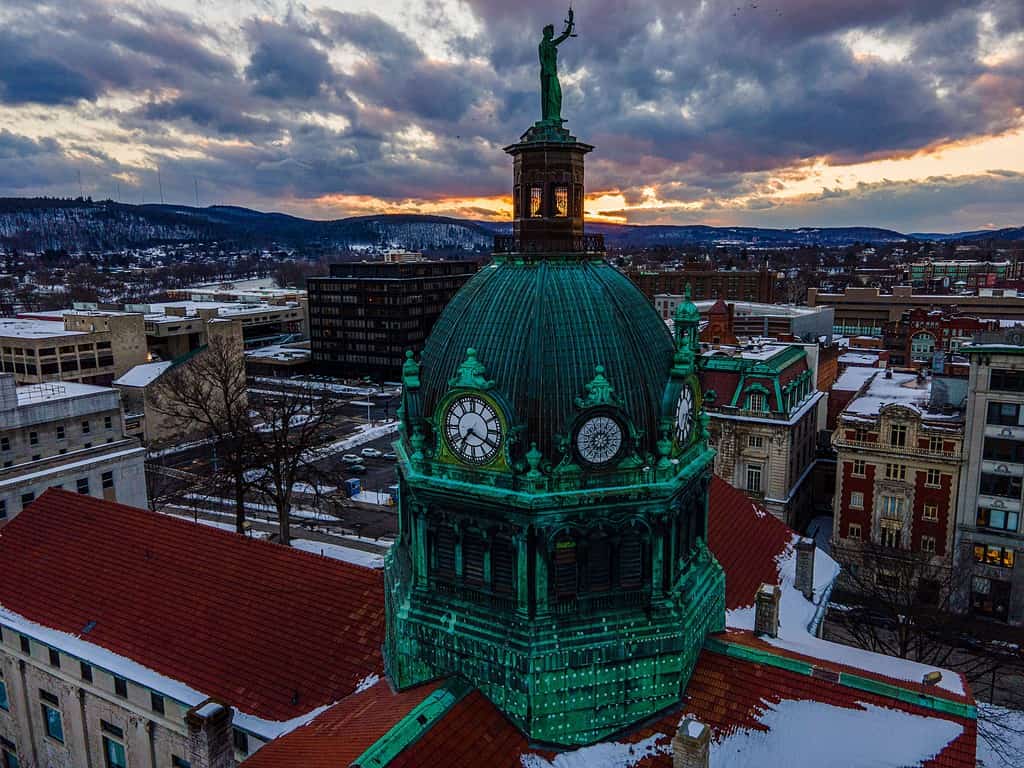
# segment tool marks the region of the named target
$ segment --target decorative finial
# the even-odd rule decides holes
[[[405,390],[417,390],[420,386],[419,374],[420,366],[414,359],[414,354],[412,350],[406,350],[406,359],[403,364],[402,373],[403,383]]]
[[[594,378],[584,387],[588,395],[584,398],[576,398],[575,402],[578,408],[584,408],[596,405],[604,405],[609,404],[616,405],[620,404],[614,393],[614,387],[604,375],[606,369],[601,365],[596,365]]]
[[[477,351],[473,348],[467,348],[465,361],[458,367],[456,376],[449,380],[449,387],[463,387],[479,389],[489,389],[494,386],[494,381],[486,379],[484,375],[486,368],[477,358]]]
[[[543,457],[537,446],[536,442],[532,442],[530,450],[526,453],[525,457],[530,468],[526,475],[528,479],[535,480],[539,479],[543,476],[539,469],[540,464]]]

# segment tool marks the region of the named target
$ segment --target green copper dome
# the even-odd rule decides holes
[[[643,434],[637,448],[655,454],[662,400],[672,365],[674,348],[670,333],[644,295],[627,278],[607,263],[594,259],[551,258],[530,262],[499,259],[479,272],[456,295],[437,322],[422,354],[421,385],[422,413],[431,414],[450,388],[449,382],[472,347],[494,389],[513,411],[508,415],[512,426],[526,427],[518,441],[520,457],[534,441],[547,460],[558,459],[556,436],[568,437],[573,420],[580,412],[576,399],[585,397],[598,365],[602,367],[634,428]]]

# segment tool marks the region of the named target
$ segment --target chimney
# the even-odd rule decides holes
[[[188,740],[189,762],[192,768],[235,768],[234,734],[232,724],[233,713],[229,705],[212,699],[208,699],[187,712],[185,717],[188,730]]]
[[[814,574],[815,544],[812,539],[801,537],[796,544],[796,563],[795,586],[809,601],[813,601],[814,593]]]
[[[18,404],[17,399],[17,387],[14,374],[6,373],[0,375],[0,411],[7,411],[16,409]]]
[[[779,625],[779,607],[781,595],[780,586],[763,583],[758,590],[755,599],[755,633],[759,635],[766,635],[770,637],[777,637]]]
[[[673,762],[673,768],[708,768],[709,764],[710,742],[710,729],[707,725],[689,717],[685,717],[681,722],[671,743]]]

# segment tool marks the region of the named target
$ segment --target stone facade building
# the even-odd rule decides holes
[[[899,560],[920,559],[920,573],[941,584],[906,584],[906,588],[932,593],[937,585],[948,591],[950,570],[956,565],[954,542],[957,500],[964,464],[964,432],[963,391],[919,374],[894,372],[888,369],[873,374],[839,415],[833,438],[837,459],[832,555],[846,566],[869,571],[859,581],[883,581],[915,575],[913,568],[897,567]]]
[[[824,395],[815,388],[816,375],[808,348],[795,344],[767,343],[742,347],[709,349],[700,357],[699,368],[708,416],[711,445],[717,449],[714,472],[764,505],[780,519],[797,527],[807,522],[812,512],[811,485],[806,481],[816,457],[816,436],[821,415],[819,405]]]
[[[120,400],[117,392],[109,388],[65,382],[17,387],[11,374],[0,374],[0,525],[11,519],[48,488],[61,487],[81,493],[140,506],[147,504],[144,464],[145,451],[134,438],[126,438]]]
[[[974,613],[1019,625],[1024,624],[1024,518],[1022,512],[1024,476],[1024,334],[1017,330],[980,336],[977,342],[962,349],[971,361],[966,429],[966,452],[971,458],[961,487],[957,533],[962,559],[970,572],[964,582],[964,594],[961,604]]]

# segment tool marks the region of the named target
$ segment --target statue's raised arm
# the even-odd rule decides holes
[[[541,85],[542,121],[561,125],[562,121],[560,113],[561,109],[562,96],[557,71],[557,48],[564,40],[573,35],[574,25],[574,15],[571,6],[565,21],[565,29],[559,37],[554,37],[554,26],[550,24],[544,27],[542,40],[539,45],[539,54],[541,69]]]

